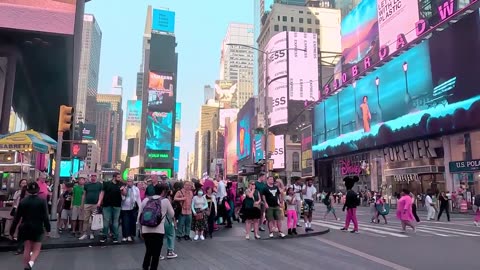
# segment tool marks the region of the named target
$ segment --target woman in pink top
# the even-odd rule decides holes
[[[139,181],[141,182],[138,182],[137,186],[140,192],[140,198],[142,202],[143,202],[143,201],[146,196],[146,183],[143,181]]]
[[[405,233],[406,231],[406,226],[408,226],[412,228],[414,232],[416,231],[415,226],[413,221],[415,220],[412,210],[412,205],[413,201],[411,197],[409,196],[410,192],[408,190],[404,189],[403,189],[401,193],[401,198],[398,200],[397,205],[397,218],[401,221],[402,227],[402,232]]]

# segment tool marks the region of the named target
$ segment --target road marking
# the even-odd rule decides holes
[[[367,231],[385,235],[393,236],[402,238],[406,238],[409,236],[402,234],[390,232],[387,232],[367,227],[362,225],[361,227],[360,225],[360,231]],[[322,223],[316,221],[312,221],[312,224],[322,226]],[[324,223],[328,224],[330,223],[326,222]],[[336,227],[338,229],[342,227]],[[334,223],[332,223],[335,225],[338,225]],[[322,222],[324,222],[323,220]]]
[[[317,225],[331,229],[340,231],[339,230],[341,227],[341,225],[332,225],[324,223],[320,224],[318,224],[314,221],[312,221],[312,224]],[[384,238],[387,236],[372,233],[368,232],[365,232],[364,234],[367,234],[371,236]],[[363,231],[362,233],[363,235]]]
[[[418,228],[427,229],[435,231],[447,232],[449,233],[456,234],[464,236],[469,236],[480,237],[480,235],[478,234],[474,234],[477,232],[472,232],[461,230],[449,228],[434,227],[432,226],[427,227],[423,226],[419,226]]]
[[[318,241],[322,242],[336,248],[352,254],[363,258],[384,266],[390,267],[391,269],[400,270],[411,270],[411,269],[380,258],[360,251],[343,245],[339,244],[335,242],[324,239],[323,238],[315,237],[314,239]]]

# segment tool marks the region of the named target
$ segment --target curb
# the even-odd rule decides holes
[[[76,242],[68,243],[50,243],[42,244],[42,250],[60,249],[73,248],[91,247],[106,246],[111,246],[130,245],[141,244],[144,242],[137,242],[125,244],[119,243],[120,244],[106,243],[101,243],[98,241],[94,242],[82,242],[74,243]],[[5,246],[0,246],[0,252],[9,252],[16,251],[17,249],[17,244],[13,245]]]
[[[318,231],[310,233],[299,234],[295,236],[291,236],[287,235],[286,237],[282,238],[275,237],[273,238],[262,238],[259,240],[284,240],[291,239],[302,238],[318,236],[326,234],[330,232],[330,229],[328,228],[321,231]]]

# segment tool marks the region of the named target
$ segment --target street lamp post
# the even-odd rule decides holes
[[[270,60],[269,55],[276,52],[288,50],[302,51],[306,51],[305,49],[293,48],[289,48],[272,51],[264,51],[258,48],[251,46],[243,44],[233,43],[227,43],[226,46],[236,46],[243,47],[255,50],[259,52],[266,57],[265,70],[265,75],[264,79],[265,83],[264,92],[264,133],[265,139],[264,154],[265,166],[267,166],[268,148],[269,122],[268,124],[268,100],[269,78],[269,64]]]

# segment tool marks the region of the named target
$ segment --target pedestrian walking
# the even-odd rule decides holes
[[[444,211],[446,212],[448,222],[450,222],[449,204],[449,200],[445,192],[441,192],[439,199],[440,201],[440,209],[438,214],[437,221],[439,221]]]
[[[255,188],[260,194],[264,194],[263,193],[266,188],[266,173],[264,172],[260,172],[258,179],[255,183]],[[266,221],[266,206],[264,201],[262,199],[262,202],[260,204],[261,216],[259,222],[259,231],[265,231],[265,228],[264,230],[263,225]]]
[[[246,196],[243,203],[244,207],[244,211],[245,225],[246,234],[245,238],[248,240],[250,239],[250,235],[252,224],[253,226],[253,230],[255,239],[260,239],[259,230],[259,225],[260,219],[262,215],[261,210],[261,194],[256,188],[256,184],[253,180],[249,182],[249,185],[246,191]]]
[[[433,202],[432,195],[433,195],[431,191],[427,191],[427,194],[425,198],[425,205],[427,209],[427,221],[434,219],[435,219],[435,205]]]
[[[21,179],[19,183],[19,189],[14,193],[13,198],[13,207],[10,213],[11,218],[6,220],[4,232],[5,235],[9,235],[10,230],[12,227],[13,221],[17,212],[20,202],[26,197],[27,193],[27,180],[25,179]],[[18,226],[16,226],[12,241],[18,241],[16,255],[23,253],[23,242],[18,240]]]
[[[387,220],[386,216],[389,214],[389,210],[390,210],[389,206],[385,201],[379,193],[378,195],[376,195],[375,205],[376,215],[376,223],[380,223],[379,216],[382,216],[384,220],[384,223],[387,224]]]
[[[279,202],[282,201],[280,189],[274,184],[275,182],[273,176],[269,176],[267,179],[267,185],[262,194],[263,199],[266,209],[266,214],[268,222],[269,230],[269,237],[272,238],[274,237],[274,229],[275,227],[282,239],[286,236],[281,230],[282,228],[282,223],[283,217]]]
[[[154,195],[150,197],[145,198],[140,207],[138,220],[141,225],[141,235],[144,240],[146,249],[142,266],[142,270],[157,270],[159,262],[165,231],[165,220],[168,218],[173,218],[174,214],[173,208],[169,200],[165,198],[169,188],[165,185],[156,185],[153,187],[154,191]]]
[[[193,197],[192,186],[192,182],[185,182],[183,188],[177,192],[174,197],[174,201],[178,202],[181,206],[181,213],[179,216],[177,223],[177,239],[180,240],[180,239],[191,240],[190,235],[191,226],[192,220],[192,214],[191,205]]]
[[[335,219],[338,221],[340,220],[336,215],[335,209],[333,206],[331,198],[331,192],[328,192],[323,199],[323,203],[324,203],[327,209],[327,210],[323,218],[323,219],[327,219],[326,218],[329,213],[332,213]]]
[[[36,260],[40,254],[41,248],[41,242],[45,235],[45,231],[48,235],[50,231],[50,224],[48,216],[47,204],[46,201],[38,196],[39,186],[36,182],[30,182],[27,186],[27,191],[30,195],[23,199],[19,204],[14,220],[10,229],[10,234],[13,239],[18,224],[20,223],[19,230],[19,239],[24,242],[25,247],[24,250],[23,259],[24,269],[32,269]]]
[[[84,193],[82,197],[82,203],[83,207],[84,217],[83,235],[78,240],[84,240],[89,237],[92,241],[95,238],[91,230],[91,220],[93,213],[97,211],[97,207],[99,200],[100,194],[103,188],[103,184],[97,181],[97,174],[90,174],[90,182],[85,184],[84,189]]]
[[[208,205],[207,215],[207,219],[208,235],[211,239],[213,236],[213,232],[215,228],[215,221],[217,213],[217,205],[216,198],[213,192],[214,185],[207,187],[205,197],[206,197]]]
[[[314,208],[314,199],[317,192],[316,188],[313,185],[313,178],[312,180],[311,178],[307,180],[307,184],[303,187],[304,209],[304,214],[305,232],[313,231],[313,229],[311,226]]]
[[[416,221],[418,224],[420,221],[420,219],[417,214],[417,207],[415,201],[415,195],[412,193],[410,193],[410,197],[412,198],[412,214],[413,214]]]
[[[133,179],[128,179],[124,194],[122,196],[121,211],[120,215],[122,223],[122,242],[132,242],[136,234],[136,222],[137,214],[134,206],[139,206],[141,203],[140,192],[138,188],[134,186]]]
[[[84,215],[84,207],[82,203],[82,200],[84,191],[85,179],[84,177],[80,177],[78,180],[78,184],[73,187],[72,210],[72,230],[75,237],[78,237],[82,236],[80,235],[83,231]]]
[[[406,233],[406,227],[408,226],[412,228],[414,232],[416,231],[414,222],[414,216],[412,212],[412,205],[413,201],[408,190],[404,189],[403,189],[400,195],[401,196],[397,203],[397,214],[396,212],[397,218],[401,221],[402,229],[402,233]]]
[[[286,208],[287,214],[287,221],[288,235],[297,235],[296,226],[298,222],[297,217],[296,207],[297,203],[294,188],[290,186],[287,190],[285,199],[287,206],[287,210]]]
[[[202,189],[196,190],[196,196],[193,197],[191,205],[191,209],[193,214],[192,230],[195,231],[194,241],[201,240],[205,240],[204,236],[204,232],[207,227],[207,218],[206,211],[208,208],[208,203],[206,198],[203,193]]]
[[[343,207],[343,211],[347,210],[345,224],[341,231],[348,231],[349,225],[350,227],[350,222],[353,222],[355,228],[350,233],[358,233],[358,222],[356,214],[357,207],[360,203],[358,196],[356,192],[352,190],[355,183],[359,181],[358,175],[351,177],[347,177],[343,179],[347,192],[345,198],[345,202]]]
[[[68,230],[69,226],[70,224],[71,226],[72,216],[72,211],[73,189],[73,183],[66,183],[65,186],[66,188],[62,195],[62,202],[63,200],[61,211],[61,215],[60,213],[62,223],[62,227],[59,228],[59,232],[62,233],[63,230]],[[71,227],[73,233],[73,227]]]
[[[119,220],[121,209],[122,195],[126,195],[126,189],[124,184],[121,180],[121,175],[118,173],[114,173],[111,181],[103,183],[103,188],[99,196],[97,207],[102,207],[103,221],[104,226],[103,229],[103,236],[99,241],[103,243],[106,242],[109,234],[109,230],[111,225],[113,237],[113,243],[118,243],[119,237]]]

